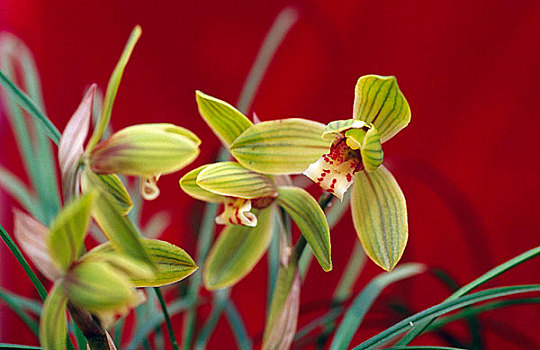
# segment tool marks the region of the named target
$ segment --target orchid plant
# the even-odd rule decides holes
[[[159,326],[165,321],[172,349],[179,349],[170,316],[184,311],[182,348],[204,349],[221,314],[226,314],[240,349],[252,349],[253,343],[229,294],[232,287],[250,273],[266,253],[269,263],[268,309],[262,339],[262,349],[289,349],[319,327],[318,345],[326,345],[332,336],[330,349],[347,349],[370,306],[387,285],[427,271],[425,264],[399,263],[407,244],[408,228],[405,196],[390,171],[384,166],[382,145],[409,124],[412,112],[394,77],[364,75],[356,83],[352,117],[324,124],[299,117],[266,121],[250,120],[233,105],[197,90],[195,95],[200,115],[222,143],[225,155],[217,162],[190,169],[179,179],[180,190],[195,199],[210,203],[202,216],[196,259],[179,247],[159,239],[147,238],[150,224],[142,230],[137,223],[142,204],[126,177],[140,178],[139,195],[148,201],[159,197],[158,178],[187,168],[198,156],[201,141],[191,130],[168,123],[135,124],[104,137],[109,127],[115,98],[125,68],[142,31],[138,25],[133,31],[108,84],[102,106],[99,102],[97,85],[91,85],[61,134],[44,114],[36,71],[29,50],[13,35],[0,36],[0,81],[7,91],[5,102],[36,195],[8,171],[1,168],[0,187],[13,196],[24,210],[14,209],[14,236],[25,255],[52,285],[48,294],[11,237],[1,226],[0,234],[34,284],[45,304],[0,291],[0,299],[13,309],[37,336],[43,350],[74,349],[74,338],[79,349],[151,348],[149,333],[154,332],[155,348],[165,348]],[[540,291],[540,285],[495,288],[471,294],[472,289],[540,253],[537,247],[499,266],[453,293],[446,301],[403,320],[359,345],[354,349],[374,349],[407,332],[396,346],[403,348],[425,330],[453,321],[436,316],[478,302],[515,294]],[[329,312],[297,331],[302,285],[313,255],[324,272],[333,273],[331,245],[333,227],[349,206],[359,241],[338,285]],[[352,287],[362,270],[364,254],[384,270],[355,297]],[[200,295],[201,284],[212,293],[212,312],[202,327],[198,328],[196,311],[209,300]],[[87,236],[94,221],[104,240],[91,249]],[[57,144],[61,183],[56,183],[56,164],[45,135]],[[23,61],[23,90],[17,86],[13,58]],[[133,335],[128,345],[122,328],[134,309]],[[311,195],[319,190],[297,180],[305,175],[325,191],[318,201]],[[167,285],[173,295],[168,304],[159,287]],[[153,287],[162,312],[145,288]],[[301,233],[293,245],[292,221]],[[40,322],[38,327],[27,306],[32,304]],[[91,120],[97,121],[87,142]],[[215,228],[223,228],[214,242],[213,235]],[[32,117],[26,124],[23,109]],[[354,296],[351,304],[345,308],[345,302]],[[463,317],[476,317],[471,311]]]

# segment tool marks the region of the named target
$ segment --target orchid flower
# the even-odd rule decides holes
[[[103,232],[116,248],[126,254],[149,264],[149,254],[145,249],[138,230],[126,217],[133,205],[128,192],[117,174],[121,174],[141,177],[141,195],[146,199],[154,199],[160,194],[156,182],[161,175],[177,171],[191,163],[199,154],[200,139],[189,130],[175,125],[162,123],[134,125],[118,131],[104,141],[100,141],[110,119],[113,105],[122,74],[141,31],[138,25],[132,33],[123,53],[109,81],[101,113],[93,133],[85,147],[85,143],[93,110],[93,104],[96,87],[95,83],[88,89],[79,106],[66,126],[60,140],[58,155],[62,178],[62,190],[65,203],[83,193],[96,192],[95,204],[92,209],[92,215]]]
[[[15,235],[23,250],[42,274],[54,283],[45,303],[40,322],[40,341],[43,349],[64,349],[67,332],[67,321],[65,312],[69,305],[89,312],[99,317],[103,326],[109,327],[116,316],[124,314],[144,300],[144,294],[134,288],[138,287],[159,286],[181,280],[195,271],[197,267],[192,259],[181,249],[163,241],[144,239],[144,245],[151,255],[152,267],[142,264],[137,260],[116,251],[108,242],[81,256],[90,221],[90,213],[95,200],[95,194],[91,193],[75,200],[65,207],[52,223],[49,229],[32,217],[20,211],[15,212]]]
[[[394,136],[409,123],[411,115],[409,105],[400,90],[394,77],[384,77],[369,75],[360,78],[356,84],[353,119],[333,121],[326,126],[314,127],[308,133],[295,125],[307,125],[305,120],[292,118],[257,124],[250,127],[237,137],[230,146],[231,153],[241,165],[255,172],[269,174],[295,174],[304,173],[324,189],[341,199],[349,187],[356,183],[352,191],[351,204],[354,225],[360,240],[368,256],[378,265],[387,270],[391,270],[401,258],[406,245],[408,233],[406,205],[404,196],[396,181],[389,171],[382,165],[383,155],[381,144]]]
[[[311,247],[323,270],[328,271],[332,269],[329,230],[324,213],[310,194],[301,188],[278,185],[276,179],[263,173],[254,172],[238,162],[226,161],[202,166],[187,173],[180,181],[180,185],[184,192],[197,199],[209,202],[223,204],[223,210],[216,218],[216,223],[227,225],[210,251],[203,273],[204,282],[208,289],[217,289],[232,285],[241,279],[251,270],[267,249],[271,239],[276,207],[282,207],[297,225]],[[227,103],[198,91],[196,95],[200,113],[203,118],[227,148],[255,125],[239,111]],[[299,130],[314,140],[321,150],[326,143],[319,139],[324,125],[318,123],[297,119],[282,128],[286,131],[294,130],[297,135]],[[254,126],[272,124],[274,122],[261,122]]]

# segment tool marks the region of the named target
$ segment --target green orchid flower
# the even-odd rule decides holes
[[[224,288],[237,282],[251,270],[263,255],[269,245],[276,216],[275,211],[278,206],[284,209],[295,222],[311,247],[323,270],[328,271],[332,269],[329,229],[324,213],[311,195],[301,188],[285,185],[275,185],[278,181],[264,173],[252,171],[242,164],[232,161],[226,161],[202,166],[187,173],[180,181],[181,189],[194,198],[208,202],[223,204],[223,210],[216,218],[216,223],[227,225],[212,248],[205,265],[203,276],[206,287],[210,289]],[[263,122],[255,125],[230,104],[198,91],[196,95],[200,113],[203,118],[227,148],[254,126],[263,125],[270,122]],[[284,130],[301,129],[319,145],[327,143],[319,139],[324,125],[298,119],[289,124]]]
[[[144,246],[148,250],[154,268],[149,267],[128,256],[113,249],[110,243],[100,245],[89,252],[81,255],[90,222],[90,214],[96,195],[92,193],[72,201],[56,218],[49,229],[29,215],[19,211],[15,211],[15,236],[23,250],[42,274],[54,283],[45,303],[40,322],[40,341],[43,348],[47,350],[65,349],[67,330],[66,310],[68,306],[78,308],[97,316],[105,328],[111,325],[118,315],[123,315],[144,300],[144,294],[135,287],[159,286],[178,281],[192,274],[198,268],[191,257],[181,249],[163,241],[144,239]]]
[[[296,174],[303,173],[327,191],[341,199],[346,191],[355,183],[352,190],[351,207],[355,229],[368,256],[378,265],[387,270],[393,269],[403,254],[408,236],[407,214],[405,198],[392,174],[382,165],[383,157],[382,144],[394,136],[410,122],[411,113],[408,103],[400,90],[394,77],[384,77],[373,75],[360,77],[356,85],[354,106],[352,119],[334,121],[325,126],[313,126],[307,130],[308,121],[302,119],[292,118],[257,124],[248,128],[231,143],[230,149],[237,161],[245,167],[256,172],[270,174]]]

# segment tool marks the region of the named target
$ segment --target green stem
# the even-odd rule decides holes
[[[164,298],[159,288],[160,287],[154,287],[154,290],[158,298],[163,312],[167,327],[169,335],[169,336],[173,350],[178,350],[179,348],[178,343],[174,335],[174,334],[170,318]]]
[[[0,71],[0,83],[15,100],[28,112],[37,120],[39,125],[43,128],[44,131],[51,139],[54,143],[55,142],[58,146],[61,135],[59,131],[32,100]]]
[[[27,275],[29,277],[37,291],[42,300],[45,300],[47,296],[47,292],[43,285],[34,272],[33,272],[28,263],[15,243],[7,233],[4,228],[0,224],[0,235],[2,239],[6,244],[19,263],[23,268]]]

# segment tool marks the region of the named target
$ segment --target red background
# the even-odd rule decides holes
[[[252,107],[263,120],[299,115],[324,122],[350,117],[355,79],[364,74],[395,75],[412,108],[412,123],[385,147],[386,160],[407,196],[411,237],[403,261],[416,261],[443,268],[463,284],[496,265],[538,244],[540,194],[537,140],[539,136],[538,83],[540,76],[540,1],[298,1],[218,1],[182,2],[102,1],[98,2],[6,0],[0,3],[0,27],[19,35],[33,51],[41,74],[48,115],[61,130],[79,103],[83,90],[94,81],[104,88],[131,29],[136,23],[143,27],[143,36],[135,50],[122,81],[113,113],[113,123],[116,129],[135,123],[165,121],[189,127],[203,139],[202,154],[193,166],[211,161],[219,143],[197,114],[194,92],[196,88],[235,104],[240,90],[267,30],[280,10],[292,3],[301,16],[272,62]],[[482,330],[487,336],[487,349],[538,348],[540,339],[536,328],[540,321],[539,307],[522,306],[482,315]],[[388,308],[386,302],[400,297],[417,311],[442,301],[450,292],[432,277],[427,274],[388,288],[352,344],[356,344],[400,318]],[[349,250],[355,239],[349,214],[332,234],[334,271],[326,274],[313,266],[302,289],[301,326],[320,313],[321,300],[329,298],[348,259]],[[195,254],[194,238],[185,222],[195,201],[179,191],[177,180],[186,170],[160,179],[161,197],[146,205],[145,218],[157,209],[166,208],[173,216],[174,225],[167,230],[165,238]],[[232,292],[251,336],[257,337],[263,329],[266,288],[266,264],[264,260]],[[29,283],[3,249],[2,286],[19,292],[32,293]],[[539,283],[540,263],[530,262],[490,284]],[[2,318],[1,342],[35,343],[18,322]],[[15,147],[2,117],[2,164],[20,174],[19,162],[8,152]],[[226,322],[222,320],[209,348],[234,348],[233,339]],[[369,262],[354,290],[358,290],[380,270]],[[439,338],[430,336],[419,339],[424,344],[441,343]],[[177,317],[176,334],[181,334],[181,317]],[[11,228],[9,215],[4,215],[2,223]]]

